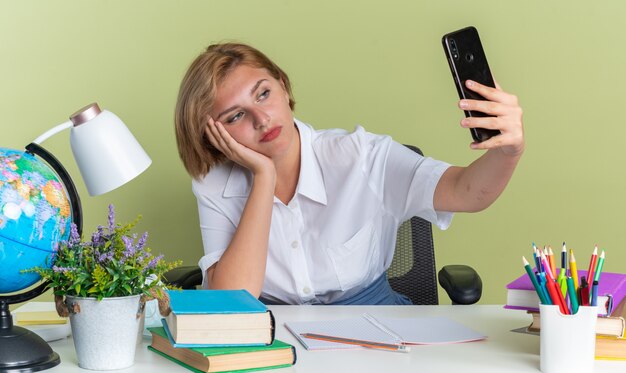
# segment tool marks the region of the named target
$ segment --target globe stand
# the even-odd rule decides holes
[[[55,366],[60,363],[60,358],[40,336],[27,329],[14,325],[9,309],[9,304],[20,303],[34,298],[47,290],[49,283],[46,282],[27,292],[8,296],[0,296],[0,371],[4,373],[21,373],[41,371]]]

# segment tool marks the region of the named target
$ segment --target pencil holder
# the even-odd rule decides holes
[[[572,372],[593,372],[595,348],[595,328],[597,320],[597,306],[581,306],[575,315],[563,315],[557,305],[540,305],[540,318],[541,322],[540,339],[540,368],[543,373]]]

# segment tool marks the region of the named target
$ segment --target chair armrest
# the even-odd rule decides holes
[[[164,274],[164,279],[168,284],[185,289],[194,289],[198,286],[202,284],[202,274],[201,269],[197,266],[181,266],[173,269]]]
[[[446,265],[438,272],[439,283],[446,292],[452,301],[452,304],[474,304],[480,299],[482,292],[482,282],[480,276],[473,268],[466,265]]]

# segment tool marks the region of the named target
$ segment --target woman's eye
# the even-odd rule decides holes
[[[258,96],[257,101],[261,101],[267,98],[270,94],[270,90],[268,89],[266,89]]]
[[[235,116],[230,117],[227,121],[227,123],[232,123],[238,120],[243,116],[243,112],[239,112],[234,115]]]

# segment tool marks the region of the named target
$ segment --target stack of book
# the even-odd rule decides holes
[[[296,360],[296,352],[292,345],[274,339],[274,327],[275,323],[272,313],[260,301],[244,290],[169,290],[171,314],[162,320],[164,327],[148,328],[152,335],[152,342],[149,349],[193,371],[208,372],[243,371],[276,368],[293,365]]]
[[[626,360],[626,339],[624,336],[624,327],[620,335],[597,335],[595,353],[596,359],[617,360]],[[616,305],[611,313],[611,317],[617,318],[626,319],[626,297]]]

